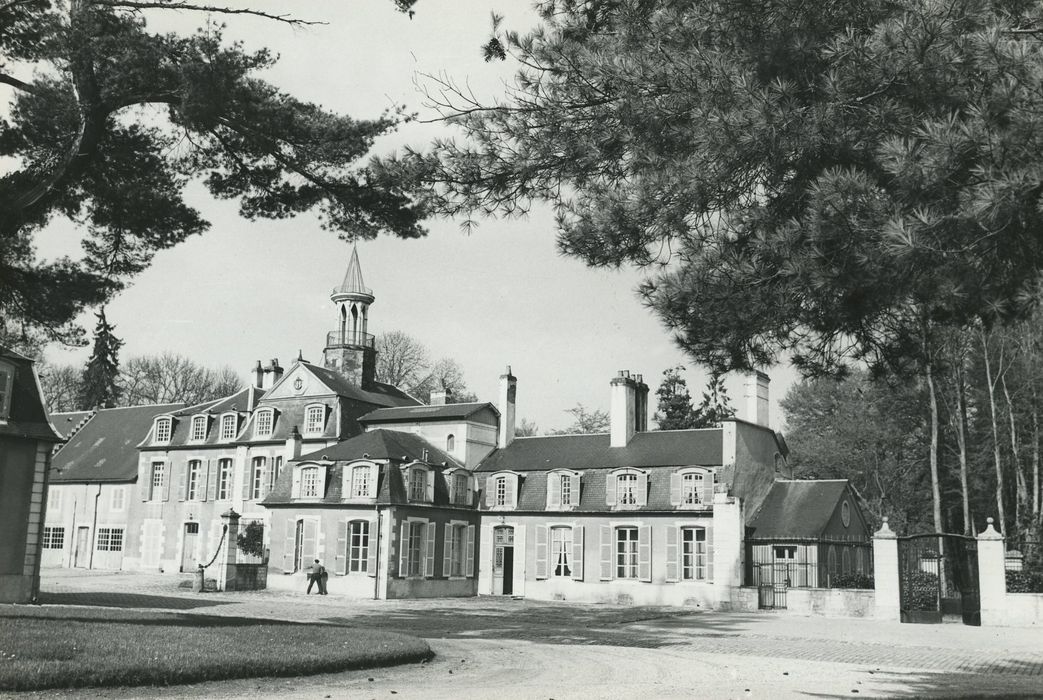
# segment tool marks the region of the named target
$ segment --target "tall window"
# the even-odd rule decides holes
[[[348,571],[352,573],[367,573],[369,548],[369,521],[352,521],[350,524],[348,562]]]
[[[232,479],[232,460],[227,458],[218,460],[218,471],[219,477],[217,495],[218,500],[230,500],[231,485]]]
[[[450,548],[450,569],[443,575],[456,577],[465,575],[465,554],[466,524],[453,524],[450,529],[450,533],[449,541],[445,543],[445,546]]]
[[[695,505],[701,503],[701,497],[703,486],[703,474],[696,472],[690,472],[684,474],[682,478],[682,505]]]
[[[207,416],[196,416],[192,418],[191,433],[191,440],[198,442],[205,440],[207,431]]]
[[[99,528],[97,532],[96,547],[96,551],[103,551],[118,552],[123,550],[123,542],[124,530],[121,528]]]
[[[125,507],[125,488],[122,486],[117,486],[112,488],[111,497],[111,502],[110,509],[113,511],[122,511]]]
[[[323,431],[325,420],[325,406],[309,406],[306,411],[305,430],[305,434],[319,434]]]
[[[621,527],[616,529],[616,578],[625,579],[636,579],[638,575],[638,527]]]
[[[455,448],[455,437],[453,434],[449,434],[446,439],[446,452],[452,452]]]
[[[633,473],[618,474],[616,480],[616,503],[622,505],[637,505],[637,491],[638,475]]]
[[[201,467],[201,461],[197,460],[192,460],[188,462],[188,473],[186,495],[186,499],[190,501],[198,500],[200,495]]]
[[[424,469],[414,468],[410,472],[410,500],[415,501],[422,501],[426,499],[427,491],[427,473]]]
[[[252,484],[251,495],[253,500],[259,500],[265,497],[265,489],[266,457],[253,457],[252,464]]]
[[[8,416],[10,412],[10,405],[13,381],[14,371],[11,366],[4,364],[0,364],[0,420],[5,420]]]
[[[155,429],[154,441],[160,443],[170,442],[171,434],[172,419],[168,417],[164,417],[156,420]]]
[[[453,486],[454,502],[458,504],[468,505],[467,501],[467,497],[469,478],[467,474],[463,473],[457,473],[453,475]]]
[[[318,475],[319,471],[317,467],[306,467],[301,469],[300,476],[300,498],[316,498],[320,496],[319,490]]]
[[[65,531],[64,527],[44,527],[42,545],[44,549],[64,549],[64,537]]]
[[[370,486],[371,467],[367,466],[355,466],[351,472],[351,481],[350,492],[352,497],[363,498],[367,498],[371,497]]]
[[[408,529],[407,556],[407,568],[406,575],[411,576],[423,575],[423,558],[425,523],[419,522],[411,522]]]
[[[52,488],[48,490],[47,510],[51,513],[57,513],[61,511],[62,495],[62,491],[56,488]]]
[[[501,476],[496,479],[494,487],[495,489],[495,505],[499,506],[508,505],[507,500],[507,477]]]
[[[565,577],[570,577],[572,572],[571,565],[573,537],[571,528],[565,527],[553,527],[551,531],[551,549],[550,553],[553,564],[552,576]]]
[[[681,531],[682,557],[682,567],[681,576],[683,580],[706,580],[707,572],[706,529],[696,527],[683,527]]]
[[[256,419],[255,432],[255,436],[262,437],[270,436],[273,431],[273,411],[269,409],[258,411]]]
[[[556,477],[560,479],[560,502],[561,506],[570,506],[573,504],[572,499],[572,491],[571,487],[572,483],[572,479],[571,475],[565,474],[561,474]]]
[[[221,420],[221,440],[232,440],[236,437],[237,431],[237,415],[224,415]]]
[[[149,500],[156,501],[162,499],[164,492],[165,464],[162,462],[153,462],[151,466],[151,472],[149,485],[150,489],[149,496]]]

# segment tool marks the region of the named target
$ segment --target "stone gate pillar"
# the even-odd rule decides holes
[[[1005,541],[1001,533],[997,532],[992,517],[987,519],[987,526],[977,537],[979,590],[981,609],[981,622],[983,626],[1004,624],[1006,613]]]
[[[214,563],[215,569],[217,591],[231,591],[236,590],[237,574],[237,558],[238,546],[237,542],[240,517],[233,509],[229,510],[221,515],[225,528],[225,536],[217,558]]]
[[[873,535],[874,563],[875,610],[875,618],[883,620],[900,621],[900,594],[897,541],[897,535],[889,528],[888,519],[884,516],[881,528]]]

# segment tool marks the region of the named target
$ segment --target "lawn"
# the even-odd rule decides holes
[[[185,684],[202,681],[265,676],[297,676],[406,663],[430,658],[433,654],[425,641],[405,635],[336,625],[285,623],[253,619],[106,609],[0,607],[0,690],[32,690],[54,688]]]

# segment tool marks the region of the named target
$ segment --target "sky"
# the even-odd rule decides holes
[[[643,374],[653,393],[665,369],[683,364],[692,394],[698,401],[707,374],[687,360],[635,292],[643,278],[641,270],[596,270],[558,254],[553,217],[548,207],[537,207],[523,220],[480,220],[478,229],[466,234],[457,220],[429,220],[427,238],[409,241],[386,236],[357,244],[364,278],[377,297],[370,311],[369,331],[402,330],[426,344],[434,358],[450,356],[462,364],[469,388],[483,400],[495,401],[499,376],[509,364],[518,380],[518,417],[536,423],[541,431],[567,427],[572,417],[565,411],[579,403],[590,409],[609,409],[609,382],[619,369]],[[306,361],[321,362],[325,333],[336,326],[336,310],[328,294],[342,280],[352,247],[321,227],[313,214],[281,221],[248,221],[238,216],[236,203],[212,199],[200,186],[191,186],[188,199],[211,224],[210,230],[158,255],[151,266],[107,306],[107,316],[124,342],[122,358],[166,351],[182,354],[206,366],[229,365],[246,377],[256,361],[276,358],[287,368],[301,351]],[[372,118],[397,104],[419,113],[420,119],[378,142],[373,153],[385,153],[407,144],[420,148],[436,136],[454,136],[450,126],[422,122],[435,116],[418,89],[426,75],[445,72],[486,100],[501,95],[514,70],[509,63],[483,63],[479,47],[489,39],[491,10],[503,15],[505,28],[523,30],[536,25],[529,3],[468,0],[419,0],[412,19],[396,11],[391,0],[273,1],[251,3],[253,7],[327,23],[300,29],[249,17],[226,17],[226,35],[252,48],[268,47],[282,58],[265,77],[288,93],[357,118]],[[78,254],[80,234],[69,222],[55,222],[39,237],[39,257]],[[790,368],[771,368],[771,424],[782,426],[778,401],[797,377]],[[150,14],[165,29],[186,30],[206,22],[205,14],[163,12]],[[45,358],[52,362],[83,364],[90,350],[50,347]],[[725,378],[732,403],[743,415],[743,377]],[[94,318],[85,316],[81,322],[91,330]]]

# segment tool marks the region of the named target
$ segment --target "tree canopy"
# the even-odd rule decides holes
[[[923,361],[933,327],[1002,321],[1024,314],[1033,302],[1043,253],[1039,240],[1043,169],[1043,47],[1039,4],[1020,0],[989,1],[875,0],[822,4],[769,0],[548,0],[538,4],[542,24],[529,33],[500,32],[496,38],[520,70],[504,99],[486,104],[447,77],[428,84],[432,101],[466,138],[437,140],[430,149],[376,162],[379,170],[409,177],[433,209],[447,215],[519,215],[540,200],[556,207],[560,250],[596,266],[649,265],[644,296],[692,358],[717,372],[771,365],[785,352],[805,374],[837,373],[854,361],[882,367]]]
[[[249,8],[244,2],[227,6],[169,0],[142,2],[134,0],[11,0],[0,3],[0,82],[12,96],[0,120],[0,157],[8,166],[0,176],[0,326],[13,325],[28,334],[42,331],[52,339],[77,342],[83,332],[70,323],[83,308],[102,303],[150,263],[152,255],[208,228],[204,216],[183,199],[186,185],[200,180],[214,197],[237,200],[244,218],[282,218],[317,210],[325,226],[346,238],[370,238],[382,230],[406,238],[424,235],[423,210],[391,180],[358,163],[377,137],[395,128],[405,115],[395,110],[372,119],[354,119],[297,99],[259,77],[278,58],[266,50],[252,51],[223,38],[223,27],[208,20],[195,34],[160,33],[150,30],[146,16],[161,11],[201,12],[200,18],[252,15],[285,25],[307,24],[304,20]],[[56,217],[70,221],[83,232],[83,259],[36,260],[33,242],[38,231]],[[394,0],[400,10],[409,11],[411,0]]]

